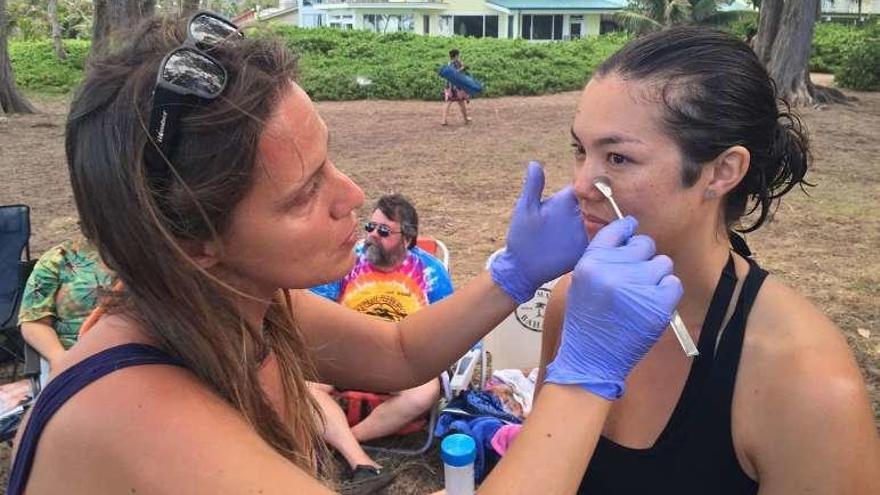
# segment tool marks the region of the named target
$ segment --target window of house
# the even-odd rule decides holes
[[[443,15],[439,17],[438,28],[438,34],[442,36],[450,36],[454,35],[475,37],[479,38],[484,37],[493,37],[497,38],[499,35],[499,19],[497,15]]]
[[[485,16],[485,26],[484,35],[485,37],[498,38],[499,36],[499,27],[498,25],[499,21],[498,16]]]
[[[430,16],[426,15],[422,15],[423,23],[423,34],[428,35],[430,34]]]
[[[354,14],[335,14],[328,16],[328,26],[334,28],[353,29],[354,19]]]
[[[453,25],[455,34],[460,36],[483,37],[483,16],[454,16]]]
[[[522,20],[522,24],[521,37],[525,39],[538,40],[563,40],[563,15],[523,15]]]
[[[452,27],[453,25],[453,16],[449,15],[442,15],[439,19],[439,34],[443,36],[451,36],[453,33]]]
[[[381,33],[390,33],[402,31],[409,32],[413,32],[415,23],[414,19],[414,15],[410,14],[399,15],[381,14],[365,14],[363,17],[363,28],[370,31]]]
[[[303,27],[321,27],[323,24],[323,14],[303,14]]]

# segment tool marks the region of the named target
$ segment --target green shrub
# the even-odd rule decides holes
[[[301,62],[300,83],[315,100],[344,100],[370,98],[383,99],[412,99],[435,100],[440,98],[445,83],[435,73],[447,61],[450,48],[460,48],[464,62],[469,66],[469,73],[484,84],[483,96],[532,95],[580,89],[595,66],[625,43],[627,38],[621,34],[588,38],[569,42],[535,44],[521,40],[427,37],[406,33],[377,34],[358,30],[344,31],[333,29],[303,29],[287,26],[273,26],[270,31],[284,38],[288,47],[299,53]]]
[[[810,63],[810,70],[818,72],[834,73],[842,63],[849,49],[865,37],[867,30],[856,26],[833,23],[818,23],[815,28]]]
[[[745,39],[751,29],[757,31],[758,21],[758,13],[749,11],[742,13],[722,27],[741,39]]]
[[[378,34],[357,30],[341,30],[328,28],[310,29],[269,25],[248,31],[248,36],[279,35],[288,47],[300,55],[300,85],[316,100],[389,99],[412,99],[435,100],[440,98],[445,83],[436,73],[447,61],[450,48],[459,48],[471,75],[484,84],[482,96],[533,95],[580,89],[596,66],[627,41],[624,34],[605,35],[566,42],[530,43],[522,40],[428,37],[406,33]],[[65,41],[71,59],[61,62],[53,53],[49,40],[37,42],[11,42],[10,49],[17,81],[21,87],[37,92],[62,93],[72,90],[82,77],[83,62],[88,52],[88,42]]]
[[[858,90],[873,91],[880,91],[880,35],[874,35],[860,40],[848,49],[842,64],[837,69],[834,74],[836,83],[842,87]]]
[[[19,87],[32,91],[50,94],[64,94],[75,88],[82,78],[85,60],[88,54],[90,43],[84,40],[64,40],[64,47],[69,58],[60,61],[54,52],[51,40],[9,42],[9,53],[15,75],[16,82]]]

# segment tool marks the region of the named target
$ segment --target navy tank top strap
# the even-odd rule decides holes
[[[155,347],[143,344],[130,343],[110,348],[88,357],[67,369],[49,382],[39,396],[33,408],[30,418],[20,439],[16,456],[9,477],[6,495],[19,495],[23,493],[29,477],[38,443],[44,428],[57,411],[74,395],[93,382],[110,373],[127,367],[143,365],[172,365],[181,366],[180,362],[176,360],[163,351]]]

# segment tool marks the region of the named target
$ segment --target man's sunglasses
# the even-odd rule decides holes
[[[223,66],[206,52],[224,42],[243,39],[244,35],[234,23],[216,14],[200,11],[191,17],[187,25],[187,38],[181,46],[173,50],[161,60],[153,95],[153,105],[151,113],[149,130],[153,145],[148,146],[147,169],[148,175],[153,178],[167,177],[169,171],[165,162],[173,153],[179,133],[178,128],[180,120],[185,112],[199,105],[216,99],[225,89],[227,82],[227,72]]]
[[[388,225],[383,224],[379,224],[371,221],[364,224],[364,228],[367,233],[371,233],[375,230],[380,237],[385,238],[392,234],[397,234],[402,232],[400,231],[392,231]]]

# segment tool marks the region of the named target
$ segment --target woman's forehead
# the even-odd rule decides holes
[[[626,80],[612,74],[603,77],[592,79],[584,89],[574,119],[573,130],[580,139],[601,139],[608,135],[638,135],[663,134],[662,123],[662,102],[648,96],[652,90],[649,84]]]
[[[296,169],[299,175],[307,175],[311,169],[319,167],[327,158],[328,129],[308,97],[297,85],[292,84],[291,89],[282,96],[263,130],[258,147],[261,162],[272,169],[284,164],[286,169]],[[289,167],[290,162],[295,162],[297,167]]]

